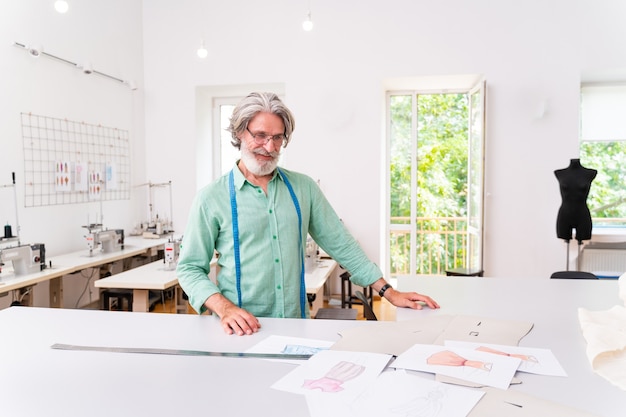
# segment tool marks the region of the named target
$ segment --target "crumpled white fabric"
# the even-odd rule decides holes
[[[617,305],[606,311],[599,311],[593,312],[579,307],[578,314],[583,334],[587,342],[587,355],[594,371],[621,389],[626,390],[626,307]],[[626,273],[619,278],[619,297],[626,303]]]

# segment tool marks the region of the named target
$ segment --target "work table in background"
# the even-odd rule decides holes
[[[50,306],[55,307],[63,307],[62,287],[60,279],[64,276],[89,268],[97,267],[102,265],[143,255],[153,256],[158,249],[162,249],[168,238],[150,239],[131,236],[125,239],[124,248],[105,253],[95,250],[90,257],[88,249],[50,257],[46,260],[48,267],[41,271],[23,275],[15,275],[10,268],[5,269],[0,275],[0,294],[32,286],[45,281],[50,281]]]
[[[132,310],[138,312],[149,312],[149,290],[162,291],[173,287],[175,289],[176,311],[186,311],[186,303],[182,301],[180,295],[182,291],[178,285],[175,269],[167,269],[163,261],[157,261],[96,281],[94,286],[105,289],[133,289],[133,301]],[[305,276],[306,291],[310,301],[312,316],[323,305],[324,291],[324,285],[337,267],[337,262],[330,259],[322,259],[315,262],[310,269],[306,271]],[[217,260],[214,256],[211,262],[211,272],[209,276],[215,283],[216,279]]]
[[[140,237],[130,237],[125,239],[124,249],[108,252],[94,251],[90,257],[88,249],[52,257],[48,260],[52,264],[41,271],[23,275],[16,275],[10,270],[0,273],[0,293],[5,293],[35,285],[41,282],[50,281],[50,307],[64,307],[63,302],[61,281],[62,277],[88,268],[92,268],[121,260],[132,260],[134,256],[149,255],[156,255],[155,251],[163,248],[168,238],[148,239]],[[165,264],[160,260],[130,269],[124,267],[124,271],[105,278],[96,280],[94,284],[96,288],[109,289],[133,289],[133,311],[147,312],[150,306],[149,291],[161,291],[174,287],[176,291],[175,298],[177,305],[176,310],[184,311],[180,290],[174,268],[167,269]],[[312,316],[323,305],[324,293],[324,286],[337,267],[337,262],[331,259],[321,259],[316,261],[312,267],[306,271],[305,280],[307,293],[311,302],[311,312]],[[217,261],[215,257],[211,263],[212,271],[210,275],[214,280]]]

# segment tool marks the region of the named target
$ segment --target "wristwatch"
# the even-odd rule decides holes
[[[392,288],[390,284],[387,283],[381,288],[379,292],[379,296],[382,298],[383,297],[385,292],[390,288]]]

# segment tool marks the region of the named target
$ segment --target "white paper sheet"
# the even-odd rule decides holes
[[[71,191],[71,187],[72,183],[71,178],[71,162],[64,160],[60,160],[55,162],[55,191],[60,192],[64,192]]]
[[[503,389],[507,389],[521,361],[519,358],[490,354],[470,349],[433,345],[424,345],[416,344],[399,356],[390,366],[396,368],[410,369],[444,375],[468,381]]]
[[[113,162],[108,162],[105,167],[105,185],[107,190],[114,190],[118,188],[117,171],[116,164]]]
[[[332,396],[326,396],[322,402],[318,394],[307,394],[307,402],[311,417],[326,417],[331,416],[358,417],[465,417],[473,409],[484,394],[482,391],[445,384],[426,379],[418,375],[408,373],[403,370],[394,371],[389,370],[380,374],[370,386],[352,401],[343,401],[342,397]]]
[[[343,397],[343,401],[349,401],[355,398],[373,383],[390,361],[391,355],[372,353],[322,350],[271,386],[272,388],[304,395],[314,392],[320,392],[322,402],[323,398],[332,396]]]
[[[521,362],[518,371],[536,374],[554,376],[567,376],[567,374],[558,361],[550,349],[521,347],[517,346],[453,341],[445,341],[445,346],[460,347],[470,349],[483,349],[487,354],[491,350],[492,352],[520,358]]]
[[[322,350],[327,350],[335,342],[322,340],[274,335],[270,335],[246,351],[247,353],[298,354],[315,354]],[[299,365],[306,361],[300,360],[278,359],[267,359],[273,361],[277,361],[291,363]]]
[[[88,191],[88,168],[87,164],[77,161],[74,165],[74,191]]]

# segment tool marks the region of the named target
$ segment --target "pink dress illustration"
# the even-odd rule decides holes
[[[430,356],[427,360],[427,364],[432,365],[457,366],[461,366],[470,367],[487,371],[491,371],[492,364],[480,361],[469,360],[451,351],[440,351]]]
[[[305,380],[303,387],[311,390],[318,389],[324,392],[338,392],[343,390],[342,384],[357,377],[365,370],[364,366],[359,365],[349,362],[341,361],[331,368],[325,376],[319,379],[313,380]]]

